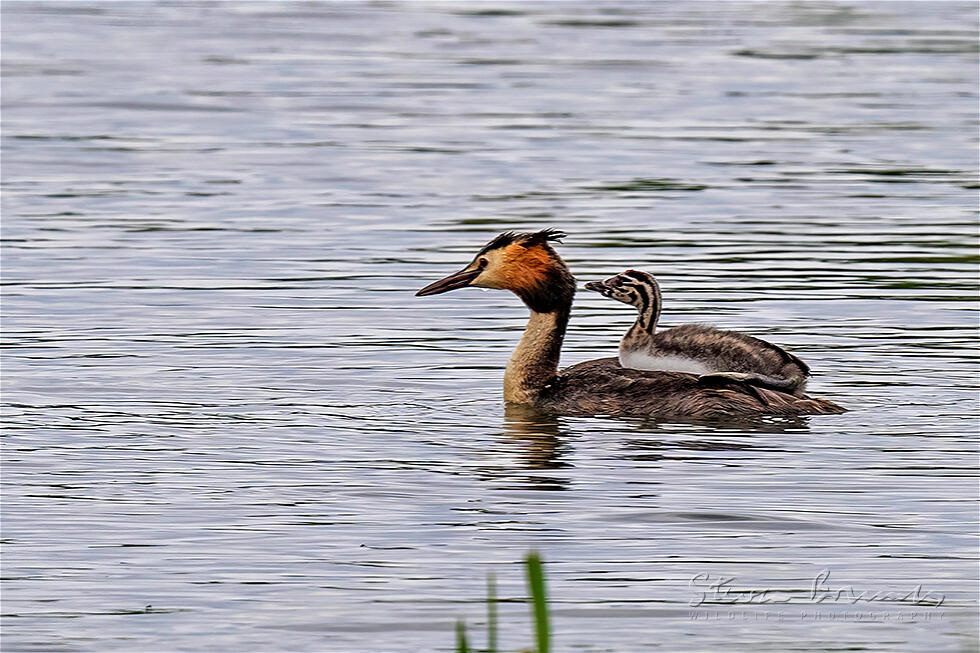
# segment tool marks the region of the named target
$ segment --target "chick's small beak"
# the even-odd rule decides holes
[[[438,294],[465,287],[471,284],[481,273],[482,269],[477,268],[471,270],[465,269],[433,283],[423,288],[416,293],[416,296],[425,296]]]
[[[584,287],[588,290],[598,292],[602,292],[605,288],[605,283],[600,281],[598,282],[587,282]]]
[[[587,282],[584,287],[588,290],[594,291],[599,293],[605,297],[611,297],[614,289],[607,280],[601,281]]]

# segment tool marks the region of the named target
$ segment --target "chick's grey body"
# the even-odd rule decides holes
[[[684,371],[700,375],[722,375],[752,384],[802,396],[810,371],[803,361],[774,344],[739,332],[723,330],[708,326],[689,324],[662,331],[656,330],[661,308],[660,285],[646,272],[629,270],[604,281],[585,284],[586,288],[635,307],[638,311],[637,319],[620,343],[619,360],[623,367],[642,370]]]
[[[707,326],[688,324],[651,334],[643,333],[622,341],[620,348],[620,361],[639,369],[663,369],[656,366],[658,361],[688,359],[703,365],[704,369],[701,374],[731,372],[752,375],[759,385],[766,385],[796,393],[802,393],[810,373],[808,366],[800,359],[771,343],[739,332],[722,330]],[[753,380],[748,377],[741,377],[745,380]],[[648,368],[644,363],[654,366]]]

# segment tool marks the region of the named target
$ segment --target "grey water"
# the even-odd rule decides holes
[[[2,2],[3,271],[2,651],[450,651],[455,620],[465,618],[475,645],[483,646],[486,574],[497,576],[503,651],[533,645],[521,558],[536,549],[545,560],[557,651],[971,651],[977,647],[977,4],[970,2],[443,2],[6,2]],[[845,415],[718,425],[542,416],[503,406],[502,369],[523,328],[527,310],[510,293],[466,291],[415,299],[415,290],[458,269],[501,230],[545,227],[569,233],[559,250],[581,283],[634,267],[655,273],[664,287],[664,326],[696,322],[737,329],[781,344],[811,364],[810,392],[848,407]],[[576,299],[562,364],[613,354],[632,317],[626,307],[583,291]]]

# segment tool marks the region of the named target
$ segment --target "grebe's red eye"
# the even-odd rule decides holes
[[[488,259],[484,258],[480,258],[478,262],[478,268],[481,269],[485,269],[488,264]]]

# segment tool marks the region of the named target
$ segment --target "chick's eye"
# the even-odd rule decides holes
[[[488,259],[484,258],[482,258],[478,260],[478,268],[481,269],[485,269],[488,264]]]

